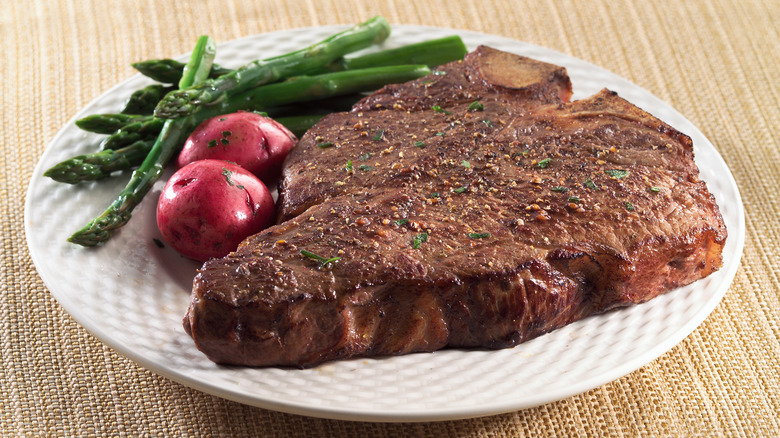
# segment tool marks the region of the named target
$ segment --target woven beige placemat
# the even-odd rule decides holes
[[[772,0],[652,1],[516,1],[432,0],[409,2],[395,0],[291,1],[166,1],[72,0],[19,2],[4,0],[0,2],[0,46],[2,137],[0,200],[0,286],[0,436],[374,436],[378,437],[631,436],[674,437],[701,436],[780,436],[780,261],[780,133],[780,85],[780,2]],[[29,258],[23,228],[23,199],[32,170],[48,142],[78,109],[133,72],[129,62],[187,52],[198,34],[210,34],[220,42],[256,33],[306,26],[356,23],[379,13],[393,23],[418,24],[474,30],[519,39],[561,51],[614,71],[664,99],[700,128],[722,154],[738,182],[745,203],[747,240],[742,265],[723,301],[701,327],[668,353],[632,374],[581,395],[534,409],[479,419],[421,424],[370,424],[308,418],[249,407],[191,390],[143,369],[98,342],[68,316],[47,291]]]

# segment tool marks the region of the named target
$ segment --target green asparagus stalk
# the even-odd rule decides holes
[[[172,86],[165,86],[158,84],[153,84],[140,89],[134,92],[128,99],[122,112],[123,114],[148,115],[152,114],[157,104],[168,92],[172,91],[176,88]]]
[[[140,140],[154,139],[160,132],[165,122],[166,121],[158,118],[150,117],[145,119],[139,119],[123,126],[110,135],[103,139],[100,145],[102,150],[115,149],[121,148]]]
[[[80,129],[99,134],[110,134],[104,141],[104,147],[100,148],[117,150],[136,141],[155,138],[162,128],[164,120],[155,118],[151,115],[134,115],[118,113],[106,113],[89,115],[75,122]],[[286,118],[296,116],[308,117],[313,112],[320,112],[324,113],[347,110],[364,95],[357,93],[347,95],[340,95],[319,100],[311,104],[301,105],[296,104],[274,108],[268,108],[264,109],[270,117],[277,118],[277,117]]]
[[[75,122],[80,129],[99,134],[110,134],[111,140],[104,139],[106,147],[100,149],[118,149],[139,139],[155,138],[162,128],[164,120],[154,118],[150,115],[134,115],[118,113],[106,113],[89,115]],[[298,104],[263,109],[271,117],[289,117],[301,115],[309,116],[313,112],[320,112],[325,113],[349,110],[364,94],[354,93],[347,95],[339,95],[318,100],[314,102],[308,102],[304,105]],[[130,135],[135,133],[139,133],[137,137]]]
[[[154,144],[154,140],[140,140],[130,145],[116,150],[103,150],[95,153],[76,156],[55,165],[46,171],[43,175],[56,181],[69,184],[74,184],[87,181],[95,181],[109,177],[114,172],[132,169],[139,166],[148,154]],[[323,113],[281,117],[274,119],[299,137],[327,114]]]
[[[304,74],[315,70],[347,54],[383,41],[389,36],[390,26],[383,17],[378,16],[347,30],[336,34],[306,48],[276,57],[252,62],[232,72],[198,85],[171,92],[159,103],[155,111],[157,117],[171,119],[189,116],[205,107],[215,105],[247,90],[293,76]]]
[[[171,84],[177,84],[181,78],[183,70],[186,64],[172,59],[152,59],[131,64],[134,68],[142,74],[152,79],[162,83]],[[209,78],[215,78],[234,71],[231,69],[224,68],[214,63],[209,74]]]
[[[127,170],[139,166],[148,154],[154,144],[154,140],[141,140],[123,148],[115,150],[105,150],[95,153],[76,156],[57,164],[46,171],[43,175],[61,183],[74,184],[85,181],[99,180],[110,176],[112,172]]]
[[[430,73],[430,69],[424,65],[399,65],[344,71],[312,76],[298,76],[284,81],[253,88],[231,98],[229,106],[233,106],[235,102],[242,102],[246,109],[261,111],[267,108],[294,103],[311,101],[337,95],[345,95],[365,91],[374,90],[386,84],[406,82],[426,75]]]
[[[75,184],[87,181],[95,181],[109,177],[114,172],[132,169],[141,165],[154,144],[154,140],[140,140],[128,146],[114,150],[103,150],[95,153],[76,156],[54,165],[43,174],[43,175],[61,183]],[[321,119],[326,114],[315,114],[281,117],[274,119],[299,137]]]
[[[429,70],[423,66],[410,66],[402,65],[345,71],[313,76],[301,76],[282,82],[262,86],[251,90],[242,98],[232,99],[226,106],[217,105],[207,113],[216,115],[213,110],[229,112],[228,108],[236,108],[232,111],[243,109],[266,110],[275,106],[321,99],[327,97],[374,90],[386,84],[402,82],[427,74]],[[158,135],[165,120],[150,117],[140,118],[123,126],[107,137],[101,143],[101,149],[119,149],[140,140],[146,140]],[[102,116],[95,116],[89,120],[93,125],[101,122]],[[109,115],[104,115],[105,123],[110,121]],[[206,119],[202,116],[198,116],[199,122]],[[242,99],[245,103],[241,104]]]
[[[185,88],[202,83],[209,77],[216,51],[216,46],[214,41],[208,36],[201,36],[198,41],[195,48],[192,53],[189,62],[184,66],[181,78],[178,83],[179,88]]]
[[[353,57],[344,57],[334,62],[330,67],[342,70],[347,70],[403,64],[424,64],[431,68],[453,61],[461,59],[467,53],[467,49],[459,36],[449,36],[443,38],[435,39],[384,50]]]
[[[149,115],[138,115],[119,113],[121,114],[98,114],[90,115],[76,121],[75,124],[82,130],[99,134],[111,134],[132,123],[148,121],[153,117]]]
[[[335,60],[322,68],[321,73],[383,66],[409,64],[424,64],[432,68],[445,63],[461,59],[467,51],[466,47],[459,36],[449,36],[437,39],[428,40],[399,47],[357,56],[343,57]],[[185,64],[172,59],[152,59],[132,64],[137,70],[148,77],[163,83],[177,83]],[[235,71],[231,69],[220,67],[215,64],[210,74],[211,79]]]
[[[251,109],[250,107],[269,112],[283,124],[288,123],[293,127],[292,131],[300,135],[326,113],[347,110],[362,97],[361,91],[371,91],[391,82],[399,82],[405,79],[413,79],[428,72],[419,66],[396,66],[392,69],[362,69],[355,73],[343,73],[339,75],[317,76],[294,78],[284,85],[275,84],[269,89],[257,91],[255,98],[247,96],[245,106],[237,109]],[[102,150],[123,151],[128,145],[158,137],[165,121],[149,115],[144,116],[123,114],[95,114],[76,121],[77,126],[90,132],[101,133],[113,132],[102,141]],[[271,96],[265,104],[252,104],[263,99],[262,95],[284,94],[286,89],[300,89],[282,99]],[[101,157],[110,155],[97,153],[73,157],[72,160],[89,160],[92,156]],[[80,164],[76,161],[68,165],[66,161],[53,167],[78,169]],[[293,104],[285,106],[282,102],[275,106],[270,106],[266,103],[281,102],[292,99]],[[46,176],[60,175],[63,171],[52,168]],[[318,83],[331,84],[329,88],[317,87]],[[236,107],[235,102],[224,109],[227,111]],[[79,179],[86,180],[96,179],[87,175]],[[352,81],[353,75],[359,77],[359,81]],[[313,110],[322,114],[311,114]],[[359,90],[350,93],[349,89]],[[344,88],[345,84],[352,88]],[[131,165],[138,166],[140,162]],[[75,179],[69,176],[64,178]]]
[[[130,219],[132,211],[160,176],[184,137],[190,132],[192,121],[187,118],[165,121],[159,135],[139,168],[134,171],[128,183],[112,204],[100,215],[70,237],[70,242],[86,246],[94,246],[104,243],[113,233]],[[179,84],[180,88],[188,87],[206,79],[212,66],[216,48],[214,41],[209,36],[200,36]]]

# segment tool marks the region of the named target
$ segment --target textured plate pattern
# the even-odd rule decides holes
[[[152,240],[159,237],[154,215],[156,200],[163,183],[159,182],[136,211],[133,220],[104,247],[88,250],[66,243],[67,236],[101,211],[126,182],[126,178],[77,187],[54,183],[41,175],[46,168],[72,155],[93,151],[100,138],[79,131],[71,122],[63,128],[45,152],[31,179],[25,209],[25,223],[29,248],[36,267],[51,292],[72,317],[103,342],[147,368],[186,385],[236,401],[285,412],[340,419],[375,421],[426,421],[481,416],[536,406],[583,392],[623,376],[666,352],[694,330],[718,304],[737,270],[744,240],[744,219],[741,198],[730,171],[711,143],[684,117],[646,91],[605,70],[566,55],[506,38],[469,32],[416,26],[396,26],[387,47],[458,33],[471,49],[483,44],[568,67],[578,99],[607,87],[691,136],[702,175],[719,202],[730,234],[724,253],[726,262],[720,273],[645,304],[586,319],[512,349],[493,351],[445,351],[384,359],[362,359],[331,363],[309,370],[228,368],[216,366],[200,354],[182,328],[181,320],[197,265],[176,255],[172,250],[157,248]],[[240,39],[218,46],[218,63],[235,67],[257,57],[265,57],[300,48],[341,29],[335,26],[278,32]],[[129,94],[149,81],[138,75],[118,85],[77,113],[76,118],[92,113],[115,112]]]

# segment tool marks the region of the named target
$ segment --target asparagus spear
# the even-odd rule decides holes
[[[424,76],[430,73],[430,69],[424,65],[399,65],[344,71],[311,76],[299,76],[283,81],[254,88],[234,96],[226,107],[231,107],[236,104],[242,104],[245,108],[259,111],[268,108],[291,103],[311,101],[330,96],[349,94],[376,89],[387,84],[404,82]]]
[[[459,36],[450,36],[437,39],[429,40],[358,56],[344,57],[335,60],[321,69],[321,73],[373,67],[408,64],[424,64],[431,68],[449,62],[461,59],[467,51],[466,47]],[[131,64],[141,73],[162,83],[176,83],[185,64],[172,59],[152,59]],[[209,77],[214,78],[235,71],[231,69],[220,67],[215,64]]]
[[[139,140],[126,147],[114,150],[104,150],[94,153],[81,155],[70,158],[51,167],[43,175],[61,183],[75,184],[81,182],[99,180],[110,176],[113,172],[127,170],[137,167],[142,163],[154,144],[154,140]],[[326,114],[309,114],[276,118],[275,120],[286,127],[297,136],[300,136],[321,119]]]
[[[165,86],[158,84],[153,84],[140,89],[134,92],[128,99],[122,112],[125,114],[148,115],[152,114],[157,104],[168,92],[172,91],[176,88],[172,86]]]
[[[106,113],[89,115],[75,122],[80,129],[99,134],[110,134],[103,140],[101,149],[118,149],[137,140],[156,137],[164,124],[164,120],[155,118],[151,115],[134,115],[119,113]],[[325,113],[349,110],[356,102],[366,95],[358,93],[344,95],[337,95],[316,100],[316,102],[308,102],[304,105],[295,104],[284,106],[263,109],[271,117],[275,118],[279,117],[284,118],[302,115],[306,116],[311,115],[312,111]]]
[[[84,181],[98,180],[108,177],[112,172],[131,169],[140,165],[148,154],[154,144],[154,140],[141,140],[123,148],[115,150],[103,150],[97,153],[81,155],[71,158],[52,167],[45,172],[44,176],[49,177],[59,182],[74,184]]]
[[[190,127],[192,120],[186,119],[166,120],[160,133],[140,167],[134,172],[130,180],[114,202],[99,216],[71,236],[68,241],[85,246],[94,246],[103,243],[119,228],[129,220],[133,209],[138,204],[162,173],[165,166],[172,156]],[[207,36],[200,36],[179,84],[181,89],[201,82],[206,79],[212,66],[216,48],[213,40]]]
[[[103,142],[101,149],[118,149],[141,139],[155,138],[162,128],[164,120],[155,118],[151,115],[135,115],[119,113],[106,113],[89,115],[75,122],[80,129],[99,134],[110,134]],[[314,103],[303,105],[295,105],[273,108],[263,108],[272,117],[286,118],[296,116],[308,116],[314,111],[323,113],[349,110],[353,104],[363,97],[363,94],[355,93],[348,95],[339,95],[318,100]]]
[[[110,149],[118,149],[140,140],[152,139],[157,136],[166,121],[158,118],[150,117],[145,119],[138,119],[121,127],[112,134],[106,137],[101,143],[101,149],[105,150]]]
[[[428,72],[420,66],[392,66],[388,68],[362,69],[333,76],[319,75],[294,78],[287,81],[260,87],[243,98],[246,103],[241,104],[241,99],[235,99],[228,105],[223,108],[219,106],[214,108],[225,113],[244,109],[267,110],[274,106],[314,100],[334,96],[341,96],[364,91],[371,91],[389,83],[413,79]],[[138,141],[152,138],[158,135],[165,120],[149,116],[134,116],[119,114],[102,114],[89,116],[76,122],[80,128],[94,132],[104,132],[110,128],[119,126],[123,121],[127,122],[101,142],[101,149],[119,149]],[[269,102],[262,102],[264,94],[268,95]],[[353,104],[358,97],[347,96]],[[288,91],[292,94],[286,97],[278,96]],[[198,116],[198,123],[206,119],[202,116]],[[331,89],[316,89],[320,85]],[[219,115],[212,111],[208,114]],[[270,89],[264,88],[273,85]]]
[[[152,117],[148,115],[136,115],[120,113],[118,114],[96,114],[90,115],[76,121],[75,123],[80,129],[91,132],[101,134],[110,134],[115,132],[130,124],[137,122],[149,121]]]
[[[467,49],[459,36],[451,36],[442,38],[420,42],[354,57],[345,57],[334,62],[338,69],[347,70],[403,64],[424,64],[431,68],[460,59],[467,53]]]
[[[95,153],[76,156],[52,166],[43,175],[61,183],[75,184],[86,181],[94,181],[109,177],[113,172],[127,170],[140,166],[154,144],[154,140],[140,140],[130,145],[116,150],[103,150]],[[274,119],[299,137],[326,115],[322,113],[283,117]]]
[[[389,36],[390,26],[383,17],[377,16],[352,28],[334,35],[310,46],[287,54],[263,60],[254,61],[232,72],[198,85],[171,92],[159,103],[154,113],[159,118],[173,119],[191,115],[207,106],[214,105],[246,90],[296,75],[305,74],[320,68],[324,65],[344,55],[383,41]]]
[[[394,66],[338,72],[309,77],[305,76],[293,78],[283,82],[265,85],[243,93],[218,106],[209,108],[188,119],[179,138],[170,140],[176,141],[175,150],[184,140],[187,134],[200,123],[208,118],[244,109],[264,110],[266,105],[274,107],[291,103],[315,100],[328,96],[345,95],[354,100],[357,92],[375,89],[385,84],[403,82],[426,75],[431,71],[424,65]],[[62,162],[47,170],[44,175],[61,182],[72,183],[102,178],[117,170],[124,170],[141,165],[145,155],[141,155],[143,140],[137,140],[133,145],[114,150],[110,149],[96,153],[78,156]],[[297,135],[301,135],[325,114],[287,117],[280,117],[276,119]],[[148,122],[156,121],[162,130],[167,123],[155,118]]]
[[[134,68],[142,74],[152,79],[162,83],[173,84],[177,84],[181,78],[183,70],[186,64],[172,59],[155,59],[138,62],[131,64]],[[215,78],[234,71],[231,69],[224,68],[214,63],[208,77]]]
[[[299,137],[328,112],[348,110],[362,96],[361,91],[370,91],[392,82],[401,82],[427,74],[428,70],[420,66],[393,66],[392,68],[362,69],[356,72],[296,78],[287,80],[291,83],[279,83],[268,89],[253,92],[254,98],[248,95],[226,106],[210,110],[209,115],[218,110],[223,113],[246,109],[268,111],[275,110],[278,115],[273,117]],[[100,179],[117,170],[126,170],[139,166],[144,157],[140,155],[139,143],[146,142],[158,136],[164,124],[164,120],[148,116],[140,116],[121,114],[95,114],[76,121],[80,128],[93,132],[101,133],[116,128],[114,133],[104,139],[101,152],[76,156],[57,164],[48,170],[44,175],[57,181],[69,183]],[[297,106],[284,106],[291,101]],[[286,91],[294,88],[300,88],[292,93]],[[328,83],[330,86],[321,86],[317,83]],[[198,116],[197,123],[206,120]],[[272,103],[272,107],[261,104],[265,100],[265,104]],[[361,78],[357,81],[353,80],[354,75]],[[95,168],[105,166],[102,171]],[[312,110],[321,114],[311,114]],[[121,159],[122,167],[117,167]],[[308,102],[305,106],[299,102]]]

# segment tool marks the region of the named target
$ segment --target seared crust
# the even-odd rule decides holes
[[[597,312],[645,301],[718,270],[727,233],[716,203],[697,173],[691,139],[606,89],[582,101],[566,103],[572,88],[562,68],[482,47],[461,62],[449,64],[428,77],[406,84],[389,86],[358,103],[351,112],[329,115],[302,138],[285,163],[279,204],[280,224],[247,239],[233,255],[207,262],[196,277],[185,326],[201,350],[214,361],[225,364],[311,366],[329,360],[361,356],[392,355],[454,347],[507,348]],[[300,254],[303,249],[327,258],[341,258],[324,266]]]

